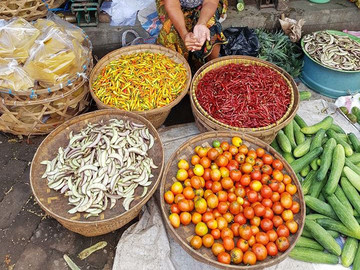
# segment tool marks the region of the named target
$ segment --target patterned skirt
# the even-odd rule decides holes
[[[169,18],[164,5],[164,0],[156,0],[158,14],[163,26],[158,36],[157,43],[180,53],[188,60],[189,52],[180,36]],[[211,36],[211,40],[205,42],[201,50],[193,52],[194,57],[201,62],[205,62],[206,57],[210,55],[214,46],[218,44],[224,44],[228,42],[222,31],[222,27],[219,21],[220,17],[225,15],[227,10],[228,2],[227,0],[220,0],[218,7],[213,17],[208,21],[207,26],[209,28]],[[192,9],[182,8],[184,16],[186,27],[189,32],[192,32],[199,18],[202,5]]]

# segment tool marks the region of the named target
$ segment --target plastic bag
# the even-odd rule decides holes
[[[289,36],[290,40],[293,42],[297,42],[301,39],[302,31],[302,26],[303,26],[305,22],[302,18],[298,21],[293,19],[287,18],[285,18],[284,13],[279,21],[281,25],[282,29],[287,36]]]
[[[11,60],[13,61],[8,62],[2,59],[0,61],[0,89],[5,89],[10,91],[12,90],[16,91],[27,90],[34,87],[34,80],[31,78],[29,76],[24,69],[20,66],[18,64],[16,60]]]
[[[40,34],[40,31],[34,27],[29,23],[25,20],[21,18],[18,18],[4,24],[0,29],[0,58],[8,58],[15,59],[19,62],[22,63],[26,61],[29,55],[29,51]]]
[[[254,30],[247,27],[231,27],[224,30],[224,34],[228,40],[227,44],[223,45],[220,52],[221,56],[232,55],[245,55],[257,57],[260,48],[260,44]]]
[[[33,78],[39,82],[39,84],[45,87],[54,85],[60,83],[69,79],[78,72],[81,72],[84,64],[87,59],[88,53],[87,49],[81,45],[79,41],[60,29],[57,25],[54,26],[50,25],[45,28],[45,30],[38,40],[35,41],[35,45],[30,49],[30,56],[23,67],[29,74]]]

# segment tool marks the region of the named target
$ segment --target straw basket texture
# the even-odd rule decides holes
[[[22,17],[29,21],[35,20],[39,18],[45,17],[48,9],[57,8],[66,1],[64,0],[44,0],[46,1],[38,0],[4,0],[0,2],[0,19],[4,19],[7,20],[11,19],[15,17]]]
[[[233,131],[213,131],[198,135],[185,143],[172,155],[164,171],[160,186],[161,211],[168,231],[171,235],[182,247],[186,252],[199,261],[223,269],[228,269],[255,270],[266,268],[278,263],[285,259],[294,246],[301,234],[303,229],[305,218],[305,204],[301,186],[294,172],[288,163],[270,146],[257,138],[252,137],[244,133]],[[250,266],[244,265],[225,265],[218,262],[216,258],[212,253],[211,249],[203,247],[198,250],[193,249],[190,245],[191,238],[195,235],[194,231],[195,227],[192,223],[186,226],[181,225],[177,230],[170,224],[169,219],[170,205],[164,201],[164,193],[170,189],[172,184],[177,181],[175,177],[178,169],[177,164],[179,159],[184,159],[189,160],[194,153],[194,148],[197,146],[207,147],[211,145],[212,141],[216,139],[222,141],[226,141],[231,142],[232,136],[238,136],[242,138],[244,144],[251,148],[261,147],[278,159],[282,161],[284,165],[284,170],[292,179],[297,188],[297,193],[293,195],[293,200],[300,204],[300,212],[294,216],[294,220],[298,223],[299,227],[298,231],[289,237],[290,243],[290,247],[284,253],[280,253],[275,257],[268,256],[264,261],[259,261],[254,265]]]
[[[45,138],[39,147],[33,159],[30,171],[30,183],[35,198],[43,210],[68,229],[75,232],[88,237],[93,236],[102,235],[120,228],[125,225],[133,219],[137,217],[142,207],[151,197],[159,185],[164,165],[164,152],[160,138],[156,130],[151,123],[142,117],[133,113],[113,109],[111,110],[101,110],[81,115],[70,120],[61,125]],[[145,124],[154,138],[154,146],[150,149],[149,154],[158,168],[151,171],[154,176],[152,183],[148,188],[148,193],[141,199],[142,189],[136,189],[135,194],[135,199],[130,206],[130,210],[125,211],[122,205],[122,200],[118,201],[114,208],[105,210],[99,217],[92,217],[85,219],[83,214],[69,214],[68,211],[73,207],[68,204],[68,199],[58,192],[48,189],[46,180],[41,178],[42,175],[45,171],[45,166],[40,164],[41,161],[53,159],[57,153],[57,149],[61,146],[65,146],[68,142],[70,132],[78,132],[89,123],[95,123],[102,120],[106,121],[114,118],[118,119],[129,120],[136,123]]]
[[[110,53],[103,57],[96,65],[91,73],[90,78],[90,92],[97,105],[98,109],[114,108],[101,102],[95,94],[92,89],[92,85],[95,80],[100,73],[103,68],[110,62],[118,58],[123,55],[136,53],[139,52],[146,52],[161,53],[167,56],[171,59],[177,63],[182,63],[187,71],[187,81],[185,87],[178,97],[169,104],[163,107],[158,108],[147,111],[134,111],[134,113],[138,114],[146,118],[153,124],[155,128],[159,128],[165,121],[171,110],[174,106],[178,104],[187,93],[189,87],[191,82],[191,71],[189,66],[185,58],[180,54],[162,46],[149,44],[143,45],[137,45],[125,47],[121,48]]]
[[[290,75],[280,68],[275,65],[257,58],[246,56],[226,56],[228,57],[223,57],[210,61],[199,69],[194,76],[190,89],[191,107],[198,127],[201,131],[222,130],[231,130],[240,131],[255,137],[259,138],[268,143],[270,143],[276,136],[277,132],[289,123],[294,117],[298,109],[300,100],[299,97],[299,93],[296,84]],[[269,126],[257,128],[242,128],[230,126],[215,119],[204,110],[198,102],[196,95],[197,85],[207,72],[216,68],[230,64],[231,63],[237,63],[261,65],[268,67],[278,72],[284,78],[292,92],[291,103],[285,115],[275,123]]]

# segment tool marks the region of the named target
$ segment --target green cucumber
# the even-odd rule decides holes
[[[343,169],[345,174],[347,178],[355,188],[359,191],[360,191],[360,175],[359,175],[351,169],[349,167],[345,166]]]
[[[341,176],[342,171],[344,167],[345,161],[345,153],[344,148],[342,145],[338,144],[335,148],[333,153],[332,160],[332,168],[329,175],[328,180],[324,188],[325,194],[329,195],[333,194],[335,191]]]
[[[358,240],[354,238],[350,237],[348,237],[345,242],[341,256],[341,262],[343,266],[348,267],[352,264],[355,258],[356,253],[358,248]]]
[[[360,152],[360,142],[354,133],[349,133],[348,136],[349,139],[355,152]]]
[[[347,158],[347,159],[353,163],[359,163],[360,161],[360,153],[354,153],[353,155]]]
[[[350,143],[349,139],[347,135],[348,134],[344,134],[338,133],[337,134],[339,137],[340,138],[345,141],[345,142]]]
[[[360,268],[360,248],[359,246],[356,252],[352,267],[352,270],[359,270]]]
[[[301,128],[300,127],[297,123],[298,122],[294,121],[293,124],[295,140],[297,145],[298,145],[304,142],[305,140],[305,135],[301,132]]]
[[[322,245],[326,250],[335,255],[340,256],[341,252],[341,248],[339,245],[331,235],[322,227],[317,223],[311,220],[306,219],[305,224],[305,228],[307,228],[311,233],[314,239]]]
[[[309,231],[304,228],[301,235],[302,236],[309,238],[313,238],[310,231]]]
[[[340,236],[339,232],[331,230],[327,230],[330,235],[333,235],[331,236],[335,239]]]
[[[348,179],[344,177],[342,177],[340,181],[341,185],[342,188],[346,196],[350,202],[351,204],[358,213],[360,213],[360,196],[358,192]]]
[[[318,198],[321,192],[327,181],[327,177],[326,177],[321,181],[313,181],[313,182],[310,189],[310,195],[313,197]]]
[[[338,232],[341,234],[355,238],[359,240],[360,238],[360,233],[359,231],[357,232],[354,231],[349,229],[339,221],[329,218],[326,218],[322,219],[317,219],[316,222],[323,227],[328,230],[333,230]]]
[[[311,144],[312,139],[306,139],[303,143],[299,144],[294,150],[293,153],[294,157],[299,158],[303,156],[309,152]]]
[[[314,159],[310,164],[311,169],[315,171],[316,171],[320,168],[319,167],[317,163],[317,159]]]
[[[300,174],[302,177],[306,177],[310,171],[311,169],[309,165],[305,166],[300,172]]]
[[[304,120],[297,114],[296,114],[294,118],[295,122],[296,121],[300,128],[303,128],[308,126]]]
[[[309,172],[303,182],[301,183],[303,192],[304,195],[308,194],[311,186],[313,181],[315,181],[317,172],[312,170],[312,171]]]
[[[352,155],[353,153],[353,151],[350,145],[344,140],[340,137],[338,133],[337,133],[333,130],[329,129],[331,130],[327,130],[327,134],[330,138],[334,138],[337,142],[337,143],[342,145],[344,147],[346,156],[348,157]]]
[[[352,170],[357,174],[360,175],[360,168],[353,163],[347,158],[345,160],[345,166],[349,167]]]
[[[294,160],[295,162],[295,159],[291,153],[287,153],[285,151],[282,155],[289,164],[293,162]]]
[[[275,150],[276,151],[281,155],[283,154],[283,152],[280,148],[279,144],[277,142],[275,138],[271,144],[270,144]]]
[[[293,150],[296,146],[296,144],[295,140],[293,124],[294,120],[293,120],[286,126],[285,126],[283,130],[289,141],[291,145],[291,146]]]
[[[320,192],[319,197],[318,195],[318,199],[324,202],[326,202],[326,200],[323,194],[323,193]]]
[[[315,135],[311,142],[310,151],[316,148],[321,146],[322,145],[322,141],[325,136],[325,132],[326,133],[324,129],[320,129]]]
[[[343,190],[340,185],[338,185],[335,191],[335,195],[343,205],[347,208],[349,212],[353,212],[354,211],[352,206],[345,194]]]
[[[347,228],[352,230],[359,231],[360,233],[360,226],[353,214],[353,211],[349,212],[347,209],[339,200],[335,195],[336,194],[333,194],[329,196],[328,195],[327,200],[336,214],[340,220]]]
[[[319,157],[317,160],[317,165],[320,166],[321,164],[321,159]]]
[[[313,150],[309,152],[300,158],[296,160],[290,164],[293,169],[295,172],[296,173],[300,172],[301,170],[312,162],[312,160],[316,158],[322,153],[323,149],[322,147],[318,147]]]
[[[310,214],[306,215],[306,218],[310,220],[315,220],[315,221],[320,218],[328,218],[327,216],[320,214],[316,214],[317,213],[313,214]]]
[[[324,137],[322,141],[322,145],[326,144],[327,140],[328,142],[328,137]]]
[[[301,236],[296,243],[296,247],[313,248],[311,249],[319,250],[323,251],[324,249],[319,243],[314,240],[310,238],[308,238]]]
[[[330,127],[330,129],[331,129],[338,133],[346,134],[346,132],[338,125],[333,123]]]
[[[291,153],[292,148],[289,140],[285,134],[282,130],[279,130],[278,135],[277,133],[276,139],[280,147],[284,152]]]
[[[334,255],[328,253],[324,253],[324,252],[319,250],[301,247],[294,247],[292,251],[290,251],[289,256],[290,258],[301,261],[313,263],[331,264],[335,264],[334,265],[338,263],[338,257]]]
[[[318,181],[322,181],[325,178],[328,171],[331,165],[331,163],[333,155],[333,151],[336,146],[336,141],[334,138],[330,138],[326,143],[324,147],[324,150],[321,156],[321,159],[320,168],[317,175],[317,179]]]
[[[312,95],[311,92],[307,91],[299,91],[300,99],[300,101],[307,100],[309,100],[310,99]]]
[[[336,214],[330,205],[314,197],[307,195],[303,197],[305,200],[306,206],[318,213],[334,219],[338,219],[337,215]]]
[[[320,122],[314,125],[306,127],[301,128],[301,131],[306,135],[311,135],[316,133],[321,129],[328,130],[333,123],[333,119],[331,116],[327,116]]]

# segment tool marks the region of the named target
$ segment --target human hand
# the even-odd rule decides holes
[[[183,39],[186,47],[189,51],[196,51],[201,49],[202,45],[192,32],[190,32],[186,34]]]
[[[202,46],[206,40],[210,41],[210,31],[206,25],[202,24],[196,24],[193,30],[194,36],[198,39]]]

